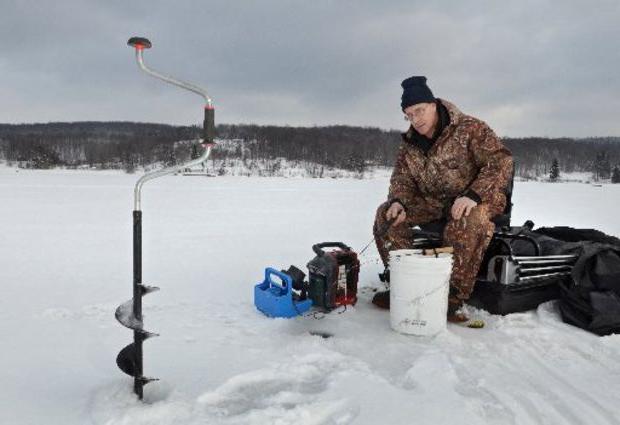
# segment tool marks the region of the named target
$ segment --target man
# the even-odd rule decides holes
[[[502,213],[506,205],[505,190],[511,178],[513,164],[511,153],[484,122],[463,113],[450,102],[434,97],[423,76],[415,76],[402,81],[401,107],[411,126],[404,135],[390,182],[388,200],[378,208],[374,228],[377,246],[383,262],[387,269],[390,250],[412,248],[412,226],[433,223],[443,229],[443,241],[454,249],[450,288],[448,319],[452,321],[468,320],[459,310],[470,295],[484,254],[495,228],[492,218]],[[375,295],[372,302],[382,308],[389,308],[389,290]],[[382,235],[377,233],[390,220],[394,220],[387,232]]]

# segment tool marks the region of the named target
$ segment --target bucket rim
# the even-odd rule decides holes
[[[424,255],[420,252],[421,253],[398,253],[395,251],[391,251],[389,255],[389,259],[390,261],[398,259],[400,261],[424,261],[441,259],[444,260],[452,259],[453,255],[449,253],[439,253],[437,256],[433,255]]]

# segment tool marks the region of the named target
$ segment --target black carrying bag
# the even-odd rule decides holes
[[[559,308],[563,321],[602,336],[614,333],[620,333],[620,239],[592,229],[576,229],[568,227],[537,228],[537,232],[565,242],[562,253],[574,253],[580,255],[573,268],[571,280],[560,284],[560,295]]]
[[[533,256],[564,255],[573,254],[579,256],[573,266],[570,276],[544,281],[537,285],[503,285],[478,280],[472,296],[471,304],[495,314],[507,314],[536,308],[542,302],[559,299],[559,307],[563,321],[599,335],[620,333],[620,239],[593,229],[579,229],[563,226],[539,228],[535,230],[521,229],[521,234],[537,242],[538,252],[528,240],[513,240],[510,244],[514,255]],[[489,254],[493,255],[493,243],[489,248]]]
[[[560,285],[561,294],[559,305],[562,318],[565,322],[602,336],[620,332],[620,247],[612,245],[586,241],[580,249],[580,256],[573,269],[572,281]]]

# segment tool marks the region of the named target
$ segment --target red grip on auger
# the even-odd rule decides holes
[[[142,37],[132,37],[128,40],[127,44],[137,49],[147,49],[152,47],[152,43],[146,38]]]

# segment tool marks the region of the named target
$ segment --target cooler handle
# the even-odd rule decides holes
[[[269,282],[270,286],[274,285],[286,290],[290,290],[292,287],[292,278],[285,273],[270,267],[265,269],[265,281]],[[279,284],[279,283],[272,280],[271,278],[272,274],[278,276],[281,280],[283,284]]]

